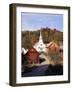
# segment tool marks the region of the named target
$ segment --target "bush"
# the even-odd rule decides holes
[[[51,59],[51,60],[56,61],[57,61],[60,60],[58,61],[62,60],[62,58],[59,53],[60,52],[50,52],[49,55]]]

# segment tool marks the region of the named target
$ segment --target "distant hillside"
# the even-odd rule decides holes
[[[63,32],[61,32],[55,29],[52,30],[52,29],[45,27],[47,28],[42,28],[38,30],[36,31],[30,31],[26,30],[28,31],[23,31],[21,32],[22,40],[21,39],[22,43],[21,42],[22,46],[22,47],[27,48],[31,48],[37,41],[38,43],[40,32],[41,29],[41,31],[43,39],[44,44],[45,43],[49,43],[49,42],[54,40],[55,41],[58,43],[61,41],[62,43],[63,39]]]

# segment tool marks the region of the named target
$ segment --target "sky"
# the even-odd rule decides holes
[[[61,14],[57,14],[43,13],[30,13],[22,12],[21,15],[21,25],[22,31],[29,30],[29,31],[33,31],[38,29],[47,27],[53,29],[55,28],[60,31],[63,31],[63,15]]]

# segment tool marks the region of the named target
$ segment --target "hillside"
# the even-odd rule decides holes
[[[54,41],[58,43],[63,41],[63,32],[58,31],[57,29],[53,29],[53,30],[47,27],[46,28],[42,28],[38,30],[34,31],[28,31],[30,30],[22,31],[21,34],[22,38],[21,36],[22,40],[20,41],[22,41],[21,45],[22,43],[22,47],[24,47],[26,49],[31,48],[37,41],[38,43],[40,32],[41,29],[41,32],[44,44],[45,43],[49,43],[49,42],[54,40]]]

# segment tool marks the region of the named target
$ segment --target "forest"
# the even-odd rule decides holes
[[[22,47],[26,48],[24,49],[29,49],[30,48],[37,42],[38,42],[40,34],[40,30],[42,35],[43,41],[45,44],[46,44],[52,41],[55,41],[56,43],[63,42],[63,32],[60,31],[56,29],[51,29],[47,27],[46,28],[42,28],[38,30],[34,31],[24,30],[26,31],[21,31],[21,40],[22,38],[21,43]]]

